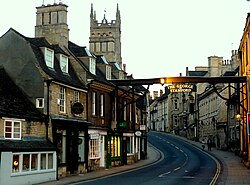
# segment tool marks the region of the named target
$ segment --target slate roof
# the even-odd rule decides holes
[[[0,151],[5,151],[20,152],[24,152],[41,151],[56,151],[56,149],[55,147],[50,141],[46,140],[9,140],[0,140]]]
[[[227,71],[222,75],[225,76],[234,76],[238,73],[235,71]]]
[[[77,87],[82,88],[86,88],[84,83],[81,82],[77,76],[71,64],[70,59],[69,60],[68,70],[68,74],[66,74],[61,71],[60,64],[57,58],[58,57],[54,57],[54,68],[52,69],[48,68],[46,64],[44,59],[44,55],[41,50],[40,48],[42,47],[46,47],[51,49],[54,50],[54,53],[57,54],[59,53],[64,55],[69,56],[63,49],[58,46],[60,45],[52,45],[44,38],[32,38],[26,37],[21,34],[12,28],[9,30],[11,30],[23,38],[29,43],[30,43],[32,49],[43,71],[48,75],[53,78],[54,81],[60,82],[68,85]]]
[[[69,50],[77,57],[89,57],[91,56],[96,58],[97,59],[97,63],[104,63],[104,61],[100,61],[103,59],[99,57],[90,52],[86,47],[82,47],[77,45],[72,42],[69,41],[68,44]],[[96,75],[90,73],[87,67],[84,63],[80,62],[82,66],[86,69],[87,69],[87,77],[106,84],[109,85],[113,86],[114,85],[106,80],[106,75],[102,73],[100,69],[99,69],[96,64]]]
[[[70,41],[68,43],[68,48],[73,52],[76,57],[85,57],[90,56],[90,54],[92,55],[88,50],[87,51],[85,46],[83,47],[81,47],[74,43]]]
[[[189,76],[205,76],[206,75],[208,71],[188,71]]]
[[[44,120],[45,116],[39,112],[23,93],[15,84],[10,78],[3,68],[0,68],[0,117],[4,117],[17,118],[31,120]]]

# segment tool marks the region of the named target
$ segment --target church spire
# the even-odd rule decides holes
[[[120,20],[120,12],[118,3],[117,2],[117,7],[116,16],[116,20]]]

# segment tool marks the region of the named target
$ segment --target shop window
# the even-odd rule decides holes
[[[16,153],[13,154],[12,169],[12,173],[25,173],[30,172],[28,173],[36,172],[42,170],[54,170],[55,168],[54,163],[55,157],[55,153],[53,152],[46,153],[40,152],[42,153],[20,153],[16,154]],[[40,162],[39,160],[40,158]]]
[[[38,154],[32,154],[31,157],[31,170],[33,171],[38,170]]]
[[[13,159],[12,172],[15,173],[19,172],[20,170],[20,155],[13,155]]]
[[[84,156],[85,150],[84,135],[84,133],[82,132],[79,133],[78,144],[78,150],[79,156],[78,161],[80,162],[84,162],[85,160],[85,154]]]
[[[23,160],[22,171],[25,172],[26,171],[30,171],[29,167],[30,161],[30,154],[23,154]]]
[[[46,154],[41,154],[41,159],[40,163],[41,165],[40,169],[43,170],[47,169],[46,168]]]
[[[133,152],[133,137],[131,136],[129,137],[127,137],[127,152],[128,154],[132,154]]]
[[[48,169],[53,169],[53,155],[54,154],[50,153],[46,155],[48,155]]]
[[[119,136],[112,136],[111,141],[111,157],[119,157],[121,156],[120,151],[121,148],[119,147],[121,147],[120,138]]]
[[[99,158],[100,157],[99,146],[99,139],[91,139],[90,142],[90,157],[89,155],[90,159]]]

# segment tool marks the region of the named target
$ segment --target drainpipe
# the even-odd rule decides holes
[[[48,127],[49,123],[50,109],[50,103],[49,105],[50,101],[50,91],[49,93],[50,89],[50,85],[52,81],[53,80],[46,80],[47,90],[47,98],[46,96],[47,102],[47,106],[46,119],[46,123],[45,121],[46,127],[46,140],[48,140]]]

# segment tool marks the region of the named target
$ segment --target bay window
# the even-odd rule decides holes
[[[28,153],[24,152],[26,153],[13,153],[12,162],[12,173],[16,174],[23,173],[27,173],[38,172],[42,170],[55,170],[56,165],[54,164],[56,160],[55,161],[56,157],[55,152],[40,152]]]

